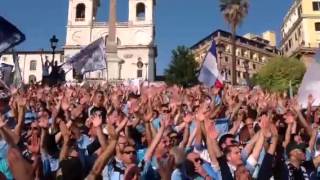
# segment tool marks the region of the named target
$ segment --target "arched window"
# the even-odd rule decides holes
[[[29,84],[32,84],[37,82],[36,77],[35,75],[30,75],[29,78]]]
[[[30,63],[30,69],[31,71],[35,71],[37,66],[37,61],[35,60],[31,60]]]
[[[145,5],[142,3],[138,3],[136,7],[136,14],[137,20],[141,20],[141,21],[145,20]]]
[[[76,8],[76,21],[83,21],[85,18],[85,5],[82,3],[81,3],[77,5]]]

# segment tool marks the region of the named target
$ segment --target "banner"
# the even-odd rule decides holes
[[[19,44],[25,40],[25,35],[13,25],[2,17],[0,15],[0,53],[4,52],[9,49]]]
[[[105,43],[102,37],[87,46],[80,51],[80,52],[76,54],[72,57],[66,62],[65,66],[71,65],[74,70],[77,74],[83,74],[87,72],[90,72],[98,70],[106,69],[106,64]]]

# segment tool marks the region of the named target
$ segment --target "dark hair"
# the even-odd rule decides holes
[[[103,91],[99,90],[97,92],[96,90],[96,95],[99,94],[104,95]]]
[[[228,145],[224,150],[224,154],[227,155],[230,153],[231,153],[232,148],[238,147],[238,145]]]
[[[226,135],[222,135],[219,140],[218,144],[221,149],[222,149],[222,144],[224,144],[227,139],[230,138],[234,138],[234,135],[230,134],[224,134]]]

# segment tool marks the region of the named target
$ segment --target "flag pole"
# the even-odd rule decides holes
[[[289,89],[290,99],[294,98],[293,97],[292,85],[292,81],[290,79],[289,84]]]
[[[12,54],[15,67],[15,71],[16,71],[14,75],[14,78],[14,82],[12,83],[17,83],[16,85],[17,87],[21,86],[22,80],[21,72],[18,59],[19,59],[18,56],[18,55],[14,49],[12,49]],[[19,74],[19,77],[16,77],[16,72],[18,76]],[[17,79],[15,79],[15,78],[19,78]]]

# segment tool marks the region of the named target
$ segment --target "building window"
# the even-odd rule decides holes
[[[315,31],[320,31],[320,22],[316,22],[315,25]]]
[[[82,3],[81,3],[77,5],[76,8],[76,21],[84,21],[85,17],[85,5]]]
[[[142,21],[145,20],[145,5],[142,3],[138,3],[136,7],[136,14],[137,20],[138,20]]]
[[[228,57],[225,57],[225,61],[227,64],[229,60]]]
[[[142,78],[142,69],[138,69],[137,72],[137,76],[138,78]]]
[[[315,11],[319,11],[320,9],[320,1],[314,1],[313,4],[313,10]]]
[[[37,83],[36,82],[36,76],[34,75],[30,75],[29,78],[29,84]]]
[[[292,39],[290,39],[289,42],[289,48],[293,47],[292,46]]]
[[[30,65],[30,70],[32,71],[36,70],[37,63],[36,60],[31,60]]]
[[[252,66],[254,70],[256,69],[256,65],[254,63]]]

